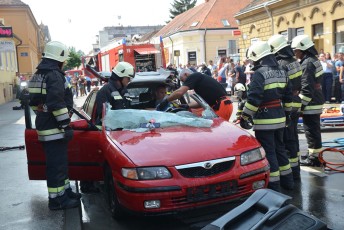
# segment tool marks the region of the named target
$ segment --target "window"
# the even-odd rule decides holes
[[[194,21],[191,25],[191,27],[193,27],[197,26],[199,22],[197,20],[195,23]]]
[[[221,57],[227,57],[227,53],[226,49],[219,49],[218,52],[218,56]]]
[[[339,48],[343,46],[344,46],[344,19],[340,19],[342,20],[337,20],[335,23],[335,52],[338,52]]]
[[[196,65],[197,63],[197,59],[196,52],[194,51],[192,52],[188,52],[188,63],[190,63],[192,65]]]
[[[321,23],[319,24],[315,24],[312,26],[313,32],[313,37],[316,36],[324,35],[323,34],[323,24]]]
[[[227,27],[231,26],[230,25],[227,19],[222,19],[221,21],[223,25],[223,26]]]
[[[297,28],[296,31],[296,36],[300,35],[304,35],[304,28]]]
[[[229,41],[228,46],[228,53],[230,54],[234,54],[238,53],[238,50],[236,44],[236,40],[229,40],[228,43]]]

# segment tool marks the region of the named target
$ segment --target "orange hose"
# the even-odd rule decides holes
[[[336,148],[327,148],[325,149],[324,149],[320,152],[318,157],[320,162],[328,168],[334,171],[340,172],[344,172],[344,168],[343,170],[336,168],[338,167],[332,167],[335,166],[344,167],[344,162],[342,163],[331,162],[324,160],[323,156],[325,152],[338,152],[344,155],[344,150],[340,150]]]

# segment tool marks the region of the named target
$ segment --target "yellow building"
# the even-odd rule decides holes
[[[237,60],[239,56],[238,49],[238,41],[240,34],[237,23],[233,15],[248,4],[251,0],[205,0],[204,2],[177,16],[172,20],[155,35],[158,41],[160,37],[163,41],[164,47],[165,58],[167,62],[177,65],[181,64],[184,65],[188,63],[196,65],[213,60],[215,63],[221,57],[231,57]]]
[[[0,0],[0,20],[3,21],[6,26],[10,26],[13,28],[13,32],[22,40],[21,44],[16,47],[18,59],[18,76],[22,76],[29,77],[34,73],[39,62],[40,61],[44,46],[44,37],[41,28],[38,24],[29,6],[19,0]]]
[[[246,51],[252,43],[258,40],[268,40],[271,35],[276,34],[283,34],[290,40],[297,35],[307,34],[312,38],[318,51],[330,52],[333,56],[338,50],[338,48],[344,45],[344,0],[253,0],[249,5],[242,9],[234,16],[238,21],[241,32],[241,36],[239,40],[240,52],[241,57],[244,57]]]

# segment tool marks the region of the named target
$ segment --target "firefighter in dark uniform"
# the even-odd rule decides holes
[[[282,35],[278,34],[271,37],[268,42],[280,66],[286,71],[292,86],[293,97],[290,123],[287,126],[284,131],[284,141],[286,150],[289,157],[290,164],[292,169],[293,175],[294,180],[300,180],[300,166],[299,162],[300,152],[298,134],[297,126],[298,126],[299,113],[301,109],[301,100],[299,96],[301,89],[301,80],[302,72],[300,63],[294,58],[294,54],[292,49],[286,38]]]
[[[178,79],[183,82],[183,85],[166,98],[157,106],[157,110],[162,110],[166,107],[168,103],[180,98],[189,90],[193,90],[203,98],[214,110],[217,115],[228,121],[231,116],[233,110],[233,106],[229,96],[228,97],[224,87],[214,79],[204,74],[197,72],[193,73],[190,69],[183,68],[178,75]],[[191,103],[187,106],[191,108],[196,108],[198,105],[194,103]]]
[[[130,107],[130,101],[126,99],[128,95],[126,87],[135,74],[134,71],[134,67],[130,63],[124,62],[120,62],[112,69],[112,74],[107,83],[97,92],[95,104],[96,104],[96,125],[102,125],[102,112],[104,103],[109,103],[112,109],[124,109]],[[81,192],[86,193],[96,193],[100,190],[95,186],[93,181],[80,181],[80,188]]]
[[[283,137],[284,128],[286,125],[286,116],[288,117],[291,110],[292,92],[288,77],[285,71],[279,66],[275,56],[271,53],[271,49],[267,42],[259,41],[254,44],[248,49],[247,58],[254,62],[254,74],[251,80],[246,102],[241,117],[241,125],[246,123],[243,121],[249,121],[253,120],[253,129],[255,132],[255,136],[265,150],[268,161],[270,165],[270,176],[268,188],[279,191],[281,186],[286,189],[293,189],[294,183],[292,172],[288,157],[284,146]]]
[[[303,115],[303,124],[308,145],[308,154],[301,157],[300,164],[307,166],[322,166],[317,156],[322,149],[322,142],[320,126],[320,115],[322,111],[324,100],[321,87],[323,70],[320,62],[316,56],[318,53],[314,46],[314,44],[307,35],[300,35],[295,37],[292,41],[291,47],[294,51],[296,58],[300,60],[302,70],[300,98],[302,102],[301,111]]]
[[[51,41],[46,44],[41,62],[37,67],[37,71],[32,77],[29,83],[29,90],[30,100],[29,104],[36,114],[36,120],[35,122],[38,135],[38,140],[42,142],[44,151],[46,158],[46,170],[47,184],[49,196],[49,209],[54,210],[58,210],[71,208],[79,206],[81,195],[72,191],[68,177],[68,156],[67,152],[68,142],[73,136],[73,131],[69,125],[70,121],[69,108],[73,107],[73,95],[70,86],[66,80],[62,71],[63,64],[67,60],[69,53],[68,48],[62,43],[55,41]]]
[[[103,103],[107,102],[111,105],[111,109],[124,109],[130,107],[130,101],[126,98],[128,97],[128,93],[126,88],[128,84],[135,75],[134,68],[130,63],[126,62],[120,62],[112,69],[112,74],[108,81],[108,83],[101,88],[98,92],[96,98],[96,116],[97,124],[101,124],[102,115]]]

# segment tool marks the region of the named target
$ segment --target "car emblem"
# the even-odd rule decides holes
[[[212,168],[213,165],[209,162],[206,162],[204,165],[205,170],[206,169],[208,169]]]

